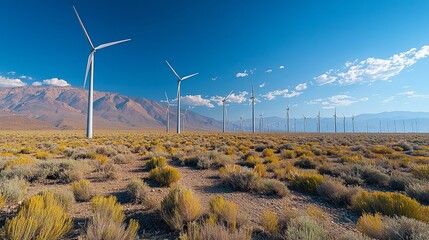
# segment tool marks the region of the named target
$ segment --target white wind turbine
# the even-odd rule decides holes
[[[303,115],[303,120],[304,128],[304,132],[306,132],[306,124],[307,116]]]
[[[223,112],[223,128],[222,132],[225,132],[225,118],[226,112],[225,114],[226,108],[226,107],[225,103],[231,95],[233,91],[229,91],[231,92],[222,100]]]
[[[168,96],[166,92],[165,91],[165,95],[167,104],[167,108],[166,113],[167,117],[166,132],[169,133],[170,131],[170,108],[172,105],[168,98]]]
[[[263,117],[264,113],[263,111],[260,115],[260,132],[263,132]]]
[[[255,103],[254,88],[252,83],[252,95],[250,99],[251,99],[252,109],[252,132],[255,133],[255,114],[254,109],[255,111],[254,107]]]
[[[169,63],[170,62],[166,61],[167,64],[176,76],[178,78],[177,97],[177,132],[179,135],[180,131],[180,114],[181,116],[180,107],[180,87],[182,81],[189,78],[194,76],[198,74],[199,73],[196,73],[186,76],[182,78],[180,77]]]
[[[241,132],[243,132],[243,128],[244,118],[244,113],[240,118],[240,126]]]
[[[87,80],[89,69],[90,71],[90,77],[88,97],[88,101],[87,122],[86,137],[88,138],[92,138],[93,134],[92,135],[93,119],[93,90],[94,68],[94,56],[96,51],[110,46],[129,41],[132,39],[128,39],[102,44],[96,47],[93,44],[75,7],[73,5],[73,8],[75,12],[81,26],[90,45],[91,49],[91,51],[88,58],[87,66],[85,75],[84,84],[84,88],[86,84],[86,78]]]

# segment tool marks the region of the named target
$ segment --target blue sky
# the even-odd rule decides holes
[[[339,114],[352,115],[398,110],[417,111],[427,111],[427,102],[429,98],[429,30],[428,1],[369,0],[343,1],[159,1],[72,1],[42,0],[38,1],[4,0],[0,9],[0,20],[2,36],[0,40],[0,88],[25,85],[63,85],[82,86],[87,57],[90,49],[72,9],[75,5],[95,45],[131,37],[131,42],[100,50],[95,56],[95,90],[115,92],[136,97],[143,97],[159,101],[163,99],[165,90],[172,99],[176,94],[176,79],[164,61],[169,61],[181,76],[197,72],[201,74],[183,82],[182,88],[183,104],[203,114],[221,119],[221,109],[218,104],[220,97],[233,90],[228,113],[230,119],[238,119],[243,113],[246,118],[250,117],[249,95],[253,81],[257,99],[256,112],[269,116],[284,116],[286,105],[291,105],[291,116],[315,116],[320,109],[322,116],[331,116],[335,106]]]

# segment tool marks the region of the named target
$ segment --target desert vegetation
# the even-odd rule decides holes
[[[15,131],[4,131],[0,140],[0,235],[3,239],[240,239],[425,239],[429,234],[429,139],[427,135],[411,134],[250,134],[184,133],[179,136],[160,133],[148,133],[100,131],[94,139],[85,139],[79,131]]]

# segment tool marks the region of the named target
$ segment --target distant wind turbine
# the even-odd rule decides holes
[[[317,116],[318,120],[317,131],[319,134],[321,131],[321,118],[320,111],[319,111]]]
[[[243,133],[243,126],[244,120],[244,116],[243,114],[240,118],[240,129]]]
[[[94,68],[94,56],[96,51],[110,46],[129,41],[132,39],[128,39],[112,42],[102,44],[96,47],[93,44],[89,36],[79,15],[74,5],[73,8],[80,24],[89,43],[91,48],[91,51],[89,55],[87,65],[83,87],[85,88],[86,82],[88,75],[89,70],[90,72],[90,78],[88,96],[88,102],[87,121],[86,138],[92,138],[93,134],[93,90]]]
[[[185,109],[185,112],[180,114],[183,115],[182,128],[184,132],[185,130],[185,126],[186,118],[186,114],[188,109]]]
[[[255,103],[254,88],[252,83],[252,94],[250,100],[251,98],[252,110],[252,132],[255,133],[255,112],[254,109],[255,111],[254,107]]]
[[[303,115],[303,120],[304,132],[306,132],[306,124],[307,116]]]
[[[343,115],[343,129],[344,131],[342,132],[346,133],[346,118],[344,114]]]
[[[286,109],[287,111],[286,117],[287,121],[287,132],[290,132],[290,123],[289,118],[290,120],[289,116],[290,118],[289,113],[290,109],[288,105]]]
[[[333,117],[334,115],[334,130],[336,134],[337,132],[337,120],[336,107],[335,110]]]
[[[260,115],[260,132],[263,132],[263,116],[264,112],[263,111]]]
[[[165,94],[167,104],[167,108],[166,113],[167,117],[166,132],[169,133],[170,129],[170,108],[171,104],[169,100],[166,91]]]
[[[230,91],[230,93],[222,100],[223,112],[223,128],[222,132],[225,132],[225,114],[226,108],[225,103],[228,99],[232,93],[234,91]]]
[[[200,73],[195,73],[184,77],[182,78],[178,75],[174,69],[169,63],[170,62],[166,61],[167,64],[172,71],[176,76],[178,78],[177,83],[178,81],[177,94],[177,131],[176,131],[179,135],[180,131],[180,114],[181,116],[180,107],[181,107],[180,102],[181,98],[180,91],[181,82],[187,79],[199,74]]]
[[[355,133],[355,117],[353,114],[352,119],[352,132]]]

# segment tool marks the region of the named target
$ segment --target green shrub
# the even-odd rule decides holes
[[[67,216],[66,212],[61,203],[59,203],[52,192],[46,192],[39,195],[34,195],[23,202],[19,209],[18,215],[11,219],[7,219],[5,224],[1,230],[0,235],[3,239],[60,239],[72,228],[72,219]]]
[[[180,175],[179,171],[175,168],[170,166],[167,166],[163,168],[159,168],[157,167],[155,168],[150,171],[150,178],[158,182],[160,185],[165,186],[170,186],[174,183],[180,180]]]
[[[291,186],[295,189],[302,192],[312,194],[316,194],[317,192],[317,188],[322,182],[324,178],[322,175],[315,173],[303,173],[294,177],[291,182]]]
[[[288,240],[323,240],[328,239],[328,235],[326,230],[319,224],[315,221],[305,216],[301,216],[296,218],[291,219],[289,223],[286,231],[286,235]]]
[[[165,196],[161,203],[161,216],[164,220],[172,229],[177,230],[182,230],[184,224],[198,219],[202,212],[201,204],[200,201],[191,190],[177,186],[177,187],[172,188],[167,196]]]

